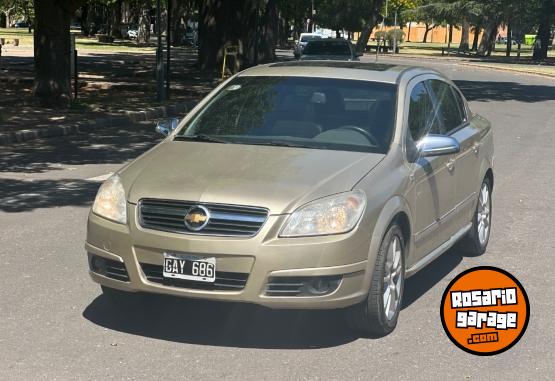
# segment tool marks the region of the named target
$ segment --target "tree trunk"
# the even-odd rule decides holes
[[[509,57],[510,57],[512,48],[512,26],[510,20],[509,21],[507,24],[507,37],[506,56]]]
[[[469,39],[470,25],[467,19],[465,18],[462,23],[461,40],[459,46],[459,52],[465,52],[469,50]]]
[[[431,29],[433,29],[433,26],[430,26],[429,23],[425,23],[425,32],[423,38],[423,43],[426,43],[427,41],[428,34]]]
[[[110,35],[115,38],[122,38],[121,28],[122,14],[122,0],[116,0],[111,6],[110,19],[111,23],[110,30]]]
[[[36,24],[34,36],[35,76],[33,91],[34,96],[38,98],[42,106],[61,107],[68,106],[71,99],[70,70],[70,29],[71,17],[80,4],[79,0],[60,2],[53,2],[46,0],[34,0]]]
[[[477,54],[481,56],[490,56],[492,49],[492,44],[494,40],[497,29],[497,23],[491,19],[487,24],[484,30],[480,43],[478,47]]]
[[[548,48],[551,40],[551,26],[553,13],[555,10],[555,5],[553,4],[553,0],[543,0],[542,10],[538,32],[536,38],[540,45],[537,54],[537,59],[547,59]]]
[[[88,21],[89,7],[89,6],[90,5],[86,4],[81,7],[81,16],[80,20],[81,24],[81,31],[84,36],[89,36],[90,34],[90,26]]]
[[[218,0],[206,0],[201,4],[199,24],[199,46],[198,65],[201,70],[208,71],[221,70],[225,46],[233,45],[238,47],[239,53],[234,59],[230,58],[234,66],[232,70],[236,71],[259,62],[266,62],[274,59],[276,22],[277,16],[277,2],[273,0],[262,2],[255,0],[236,1]]]
[[[355,48],[356,52],[363,53],[365,50],[373,30],[377,23],[377,19],[376,15],[372,15],[365,25],[356,43]]]
[[[30,10],[29,8],[30,4],[27,2],[25,2],[23,8],[24,9],[25,19],[28,24],[28,33],[32,33],[32,22],[30,14]]]
[[[453,28],[453,24],[449,24],[448,33],[448,53],[451,47],[452,40]]]
[[[6,27],[8,28],[12,27],[11,26],[12,21],[10,17],[12,10],[16,9],[14,8],[16,7],[13,7],[9,8],[4,11],[6,19]]]
[[[277,0],[268,0],[262,19],[262,26],[261,30],[262,32],[259,38],[261,38],[260,45],[258,51],[258,55],[257,63],[267,63],[275,60],[275,50],[278,40],[277,31],[278,33],[278,13]]]
[[[407,42],[410,42],[411,28],[412,22],[411,20],[408,24]]]
[[[147,44],[150,39],[150,31],[151,23],[150,16],[151,4],[150,0],[142,0],[139,20],[139,24],[137,40],[138,44]]]
[[[238,2],[230,2],[223,0],[205,0],[201,5],[199,15],[199,42],[198,65],[201,70],[206,71],[215,71],[219,69],[223,60],[224,48],[225,44],[232,44],[239,45],[239,34],[237,29],[240,29],[239,23],[241,11],[238,8]],[[228,17],[229,14],[235,14],[233,18]]]
[[[481,27],[482,26],[478,25],[474,27],[474,34],[473,38],[472,49],[473,51],[477,51],[478,47],[479,36],[481,31]]]
[[[171,4],[172,8],[171,12],[170,39],[172,45],[180,45],[183,41],[183,35],[184,29],[182,26],[182,20],[186,15],[186,10],[182,1],[173,1]]]

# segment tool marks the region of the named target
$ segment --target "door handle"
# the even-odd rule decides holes
[[[449,171],[453,171],[455,166],[455,161],[457,161],[453,158],[451,159],[447,162],[446,166]]]

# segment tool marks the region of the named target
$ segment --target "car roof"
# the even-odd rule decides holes
[[[369,63],[326,60],[316,61],[288,61],[256,66],[239,73],[239,76],[281,76],[304,77],[348,79],[371,81],[389,83],[397,83],[402,75],[412,73],[413,76],[424,74],[433,74],[440,75],[439,73],[430,69],[414,66],[409,66],[381,63]]]

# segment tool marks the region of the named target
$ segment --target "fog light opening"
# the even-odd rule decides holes
[[[323,295],[328,294],[336,290],[340,283],[341,277],[334,276],[332,277],[316,277],[307,282],[307,293],[311,295]]]
[[[94,255],[96,256],[92,256],[91,261],[91,269],[92,271],[101,275],[106,275],[106,261],[104,258]]]

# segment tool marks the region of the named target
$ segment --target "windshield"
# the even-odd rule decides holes
[[[313,40],[320,39],[321,37],[317,35],[302,35],[300,39],[301,42],[308,42]]]
[[[349,47],[348,42],[342,41],[326,41],[320,40],[318,41],[312,41],[307,44],[303,53],[309,55],[351,55],[351,51]]]
[[[321,149],[387,153],[393,129],[396,92],[396,85],[364,81],[322,78],[290,77],[238,77],[224,88],[180,130],[175,139],[188,140],[196,139],[205,142],[247,144],[276,145]]]

